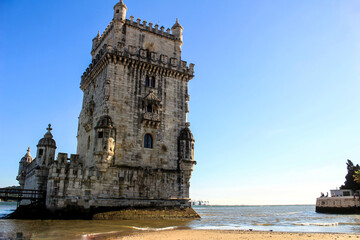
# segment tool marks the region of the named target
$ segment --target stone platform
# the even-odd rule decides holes
[[[43,204],[39,204],[35,205],[19,206],[14,213],[4,217],[8,219],[67,219],[102,220],[127,220],[150,219],[156,220],[161,219],[165,220],[170,219],[197,219],[201,217],[190,207],[186,207],[178,208],[174,207],[160,208],[117,208],[113,207],[111,208],[101,207],[85,209],[85,208],[70,206],[60,209],[47,209]]]
[[[353,195],[348,197],[323,197],[317,198],[316,205],[316,212],[321,213],[342,214],[356,214],[360,213],[360,200],[357,196],[355,199]]]

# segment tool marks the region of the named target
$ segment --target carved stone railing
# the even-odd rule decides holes
[[[143,114],[143,123],[144,121],[145,126],[150,127],[152,127],[157,128],[160,124],[160,115],[155,113],[147,112]]]

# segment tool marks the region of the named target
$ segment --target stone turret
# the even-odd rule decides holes
[[[191,124],[187,123],[185,128],[181,130],[179,137],[178,149],[179,157],[179,168],[183,173],[182,177],[181,178],[181,184],[182,194],[186,196],[184,197],[189,197],[189,194],[190,180],[194,166],[195,164],[196,166],[196,161],[194,161],[194,143],[195,141],[189,127],[190,125]]]
[[[96,37],[94,37],[92,41],[93,41],[92,50],[92,55],[93,53],[93,52],[97,46],[101,38],[100,33],[100,31],[98,31],[98,35],[97,33]]]
[[[110,165],[111,165],[115,150],[115,139],[116,131],[114,127],[113,128],[113,123],[111,117],[106,114],[99,119],[95,128],[95,147],[94,152],[97,169],[101,172],[105,172]]]
[[[179,157],[180,161],[194,161],[194,143],[195,141],[191,132],[189,128],[190,123],[186,123],[186,127],[185,128],[181,130],[179,138]]]
[[[123,0],[119,0],[121,1],[117,3],[114,7],[114,17],[113,19],[118,21],[125,22],[126,18],[127,7],[126,6],[123,2]]]
[[[19,167],[18,176],[15,178],[19,181],[19,185],[22,187],[20,188],[24,188],[25,179],[26,175],[26,169],[29,164],[33,161],[33,159],[30,153],[30,147],[29,147],[26,154],[25,155],[20,161],[19,163]]]
[[[182,42],[183,40],[183,28],[180,24],[178,20],[178,19],[177,17],[176,22],[172,27],[171,30],[173,35]]]
[[[45,134],[43,138],[39,140],[37,147],[37,151],[36,160],[38,165],[41,166],[49,166],[55,158],[56,143],[51,132],[52,128],[50,123],[47,129],[48,130]]]
[[[183,42],[183,28],[180,24],[177,18],[176,21],[176,22],[171,29],[172,33],[176,40],[176,50],[181,53],[181,49]]]

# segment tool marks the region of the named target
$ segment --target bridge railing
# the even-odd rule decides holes
[[[24,200],[38,201],[41,201],[45,199],[45,191],[40,190],[26,189],[3,188],[2,188],[0,188],[0,199],[5,200],[3,201],[11,200],[15,200],[19,201]]]

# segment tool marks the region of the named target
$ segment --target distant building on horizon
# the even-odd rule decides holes
[[[77,139],[77,154],[58,153],[56,158],[55,153],[57,146],[49,126],[43,138],[38,141],[35,160],[31,157],[30,148],[20,162],[17,179],[22,188],[27,189],[42,190],[46,192],[46,208],[59,209],[71,206],[85,209],[104,207],[190,207],[189,191],[191,174],[196,163],[194,159],[194,138],[187,123],[188,103],[190,96],[188,92],[188,83],[194,76],[194,64],[189,64],[181,59],[181,49],[183,42],[183,28],[177,20],[170,30],[147,21],[135,20],[133,16],[126,20],[127,7],[122,0],[114,6],[113,19],[102,34],[98,33],[92,41],[92,62],[81,77],[80,87],[84,94],[79,120]]]
[[[191,205],[194,206],[206,206],[210,205],[210,202],[209,201],[197,200],[191,200]]]

